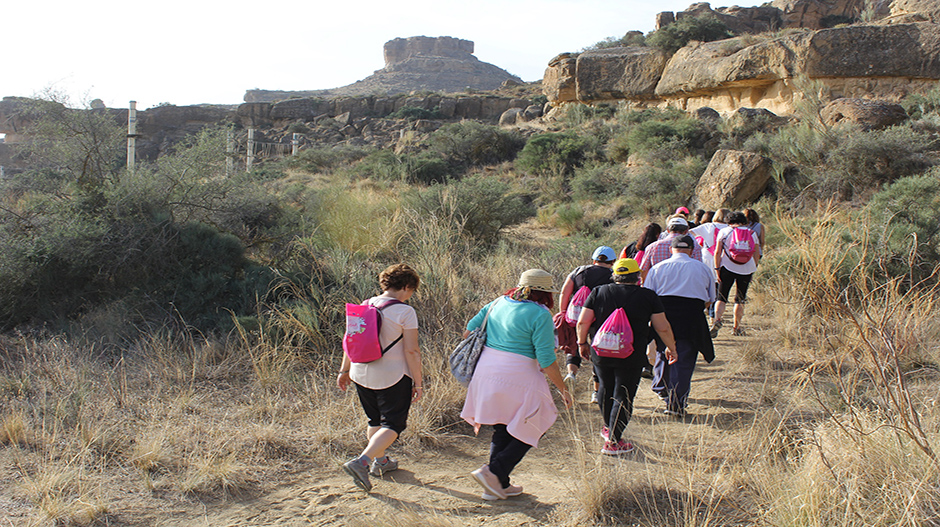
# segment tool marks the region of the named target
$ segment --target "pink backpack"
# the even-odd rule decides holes
[[[574,295],[571,300],[565,313],[565,319],[570,326],[576,326],[578,318],[582,310],[584,304],[590,293],[591,289],[586,286],[582,286]]]
[[[633,344],[634,336],[629,320],[623,308],[617,308],[604,322],[597,331],[591,345],[599,357],[626,358],[632,355],[634,349]]]
[[[346,330],[343,340],[343,349],[353,363],[366,363],[374,361],[380,358],[390,349],[403,338],[403,334],[383,349],[380,343],[379,337],[382,319],[381,310],[390,305],[401,304],[400,300],[388,299],[378,307],[366,301],[361,304],[346,304]]]
[[[729,256],[732,261],[739,264],[745,264],[752,258],[756,250],[756,245],[754,242],[751,230],[745,227],[734,227],[731,234],[725,241],[725,245]]]

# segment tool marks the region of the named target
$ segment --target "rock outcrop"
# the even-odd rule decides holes
[[[771,178],[771,161],[757,154],[732,150],[717,150],[696,186],[693,202],[694,207],[709,210],[715,210],[722,208],[737,209],[743,205],[757,200],[767,187]]]
[[[779,114],[791,114],[802,93],[795,80],[802,77],[817,82],[828,92],[830,98],[871,98],[896,101],[909,94],[925,92],[934,87],[940,77],[940,25],[928,22],[903,24],[859,25],[812,31],[808,30],[762,40],[749,36],[705,43],[693,42],[678,51],[658,70],[652,52],[642,55],[634,48],[619,48],[560,55],[550,62],[543,79],[543,89],[550,102],[556,106],[567,102],[598,103],[624,102],[645,105],[674,106],[688,111],[708,106],[722,113],[732,112],[741,107],[762,107]]]
[[[845,122],[855,123],[861,128],[866,131],[882,129],[899,124],[908,119],[908,114],[901,105],[894,103],[853,98],[839,98],[829,103],[820,111],[820,115],[828,125],[834,125]]]
[[[291,91],[248,90],[244,98],[245,102],[271,102],[295,97],[310,98],[360,97],[379,93],[389,95],[419,91],[454,93],[477,90],[482,91],[497,89],[507,80],[521,83],[521,79],[494,65],[480,61],[473,54],[474,42],[450,37],[420,37],[398,38],[386,43],[384,47],[385,67],[376,71],[370,76],[347,86],[325,90]]]

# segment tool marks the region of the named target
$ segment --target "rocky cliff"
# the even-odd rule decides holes
[[[779,0],[759,8],[721,8],[713,12],[707,4],[695,4],[682,14],[709,12],[731,17],[733,12],[742,13],[737,27],[745,34],[763,20],[775,25],[806,24],[818,27],[822,21],[854,16],[866,5],[871,9],[867,16],[885,15],[877,22],[866,25],[841,25],[826,29],[802,29],[741,36],[732,39],[703,43],[693,41],[670,57],[651,47],[616,48],[559,54],[550,62],[543,78],[543,91],[554,106],[575,102],[594,104],[622,102],[640,106],[675,106],[689,111],[708,106],[726,114],[742,107],[765,108],[780,114],[791,114],[802,93],[796,84],[800,77],[818,82],[832,99],[840,97],[897,100],[911,93],[924,92],[936,86],[940,76],[940,5],[936,0],[894,0],[889,15],[885,3],[867,4],[851,0]],[[681,18],[668,13],[657,18],[660,24]],[[774,8],[779,18],[772,18]]]
[[[379,94],[392,95],[417,91],[428,91],[454,93],[470,90],[486,91],[495,89],[508,80],[522,82],[519,78],[494,65],[479,61],[473,54],[474,42],[450,37],[419,37],[393,39],[384,45],[385,67],[376,71],[370,76],[347,86],[325,90],[293,91],[248,90],[244,98],[245,102],[269,102],[297,97],[355,97]]]

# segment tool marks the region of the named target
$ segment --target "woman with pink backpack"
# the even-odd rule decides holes
[[[748,228],[748,220],[743,212],[732,212],[728,218],[729,225],[717,233],[713,264],[718,277],[718,299],[715,305],[715,312],[710,331],[712,338],[716,337],[722,325],[722,318],[728,299],[732,285],[736,287],[733,312],[733,336],[744,336],[745,332],[741,326],[748,288],[761,256],[760,238]]]

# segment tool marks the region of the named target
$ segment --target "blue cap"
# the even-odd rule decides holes
[[[616,254],[614,250],[610,247],[606,246],[601,246],[596,248],[592,256],[592,260],[596,261],[609,262],[613,262],[616,258]]]

